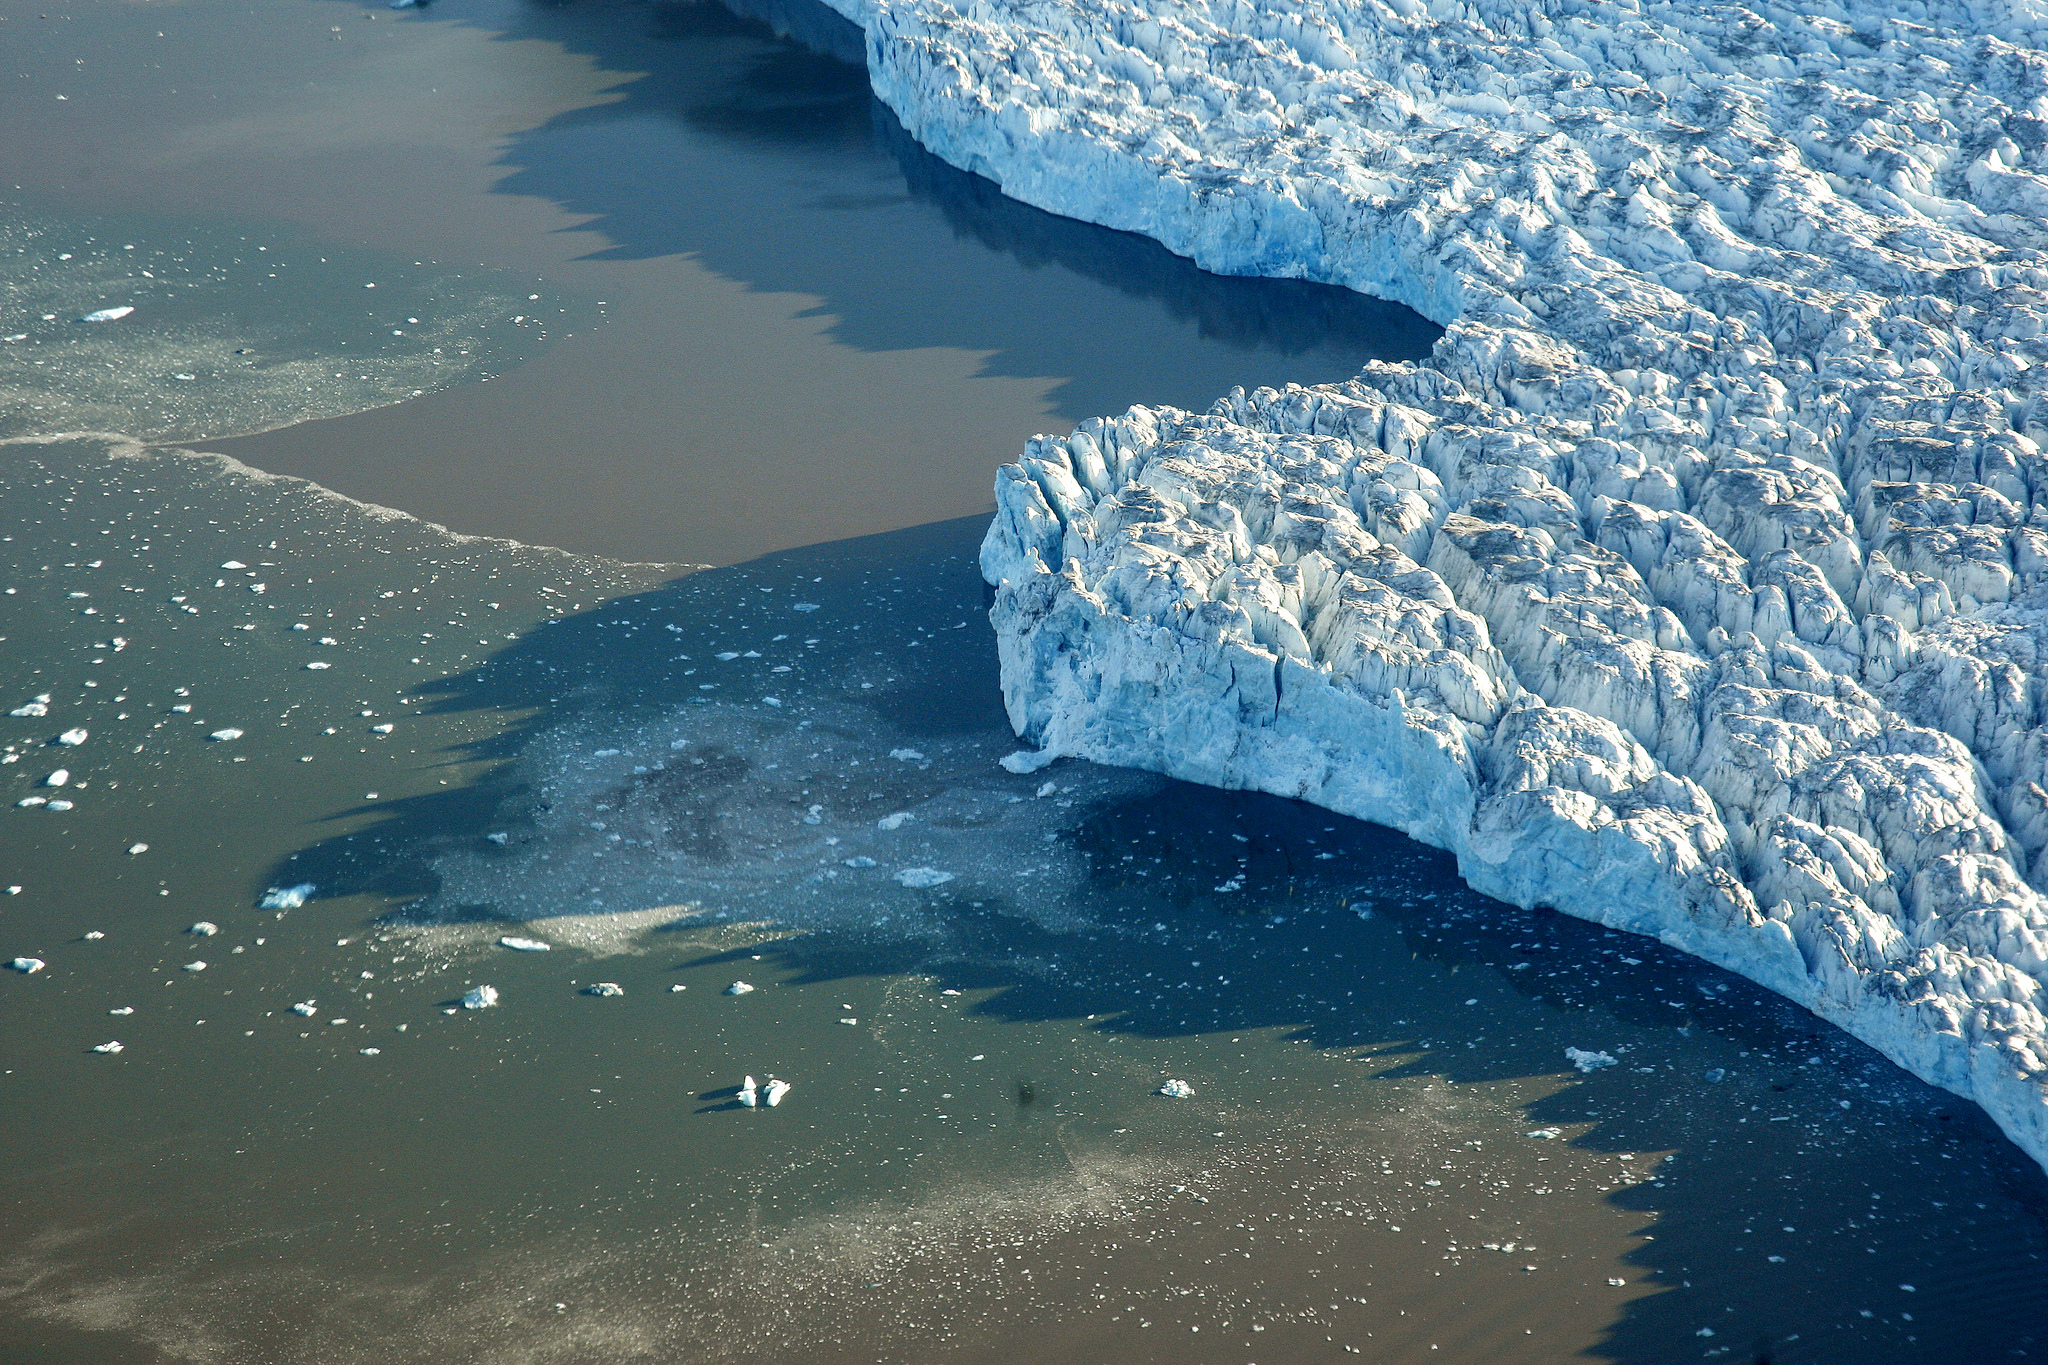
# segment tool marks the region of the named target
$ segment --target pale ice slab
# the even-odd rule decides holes
[[[1000,477],[985,555],[1012,722],[1034,747],[1013,772],[1070,755],[1310,800],[1452,850],[1477,889],[1660,937],[1787,994],[1934,1082],[1976,1099],[2036,1158],[2048,1160],[2048,907],[2048,390],[2048,10],[2038,1],[1834,5],[1378,0],[979,0],[838,0],[866,30],[872,83],[921,143],[1039,207],[1150,235],[1212,270],[1318,279],[1405,301],[1449,328],[1426,365],[1372,367],[1349,385],[1231,395],[1206,414],[1140,409],[1034,445]]]

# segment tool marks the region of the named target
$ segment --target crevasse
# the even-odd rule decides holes
[[[874,88],[929,149],[1041,208],[1149,235],[1216,272],[1313,278],[1404,301],[1449,328],[1422,366],[1373,366],[1346,385],[1230,394],[1205,414],[1139,408],[1033,444],[1001,473],[984,557],[1021,768],[1069,755],[1309,800],[1451,850],[1475,888],[1658,937],[1783,992],[1933,1082],[1979,1101],[2024,1150],[2048,1164],[2048,456],[2048,11],[2039,0],[1870,7],[1603,0],[1088,0],[837,0],[864,29]]]

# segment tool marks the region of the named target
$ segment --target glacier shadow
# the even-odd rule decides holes
[[[1216,276],[1146,238],[1055,216],[1008,198],[988,180],[953,168],[920,147],[869,90],[858,29],[814,0],[626,4],[599,2],[530,6],[508,39],[546,38],[626,76],[612,91],[613,102],[576,110],[510,139],[498,192],[544,198],[583,218],[578,230],[603,236],[594,258],[687,257],[756,291],[802,296],[840,344],[874,352],[946,347],[982,354],[984,375],[1063,380],[1052,400],[1070,421],[1144,401],[1200,409],[1236,383],[1330,382],[1351,377],[1368,359],[1407,360],[1426,356],[1442,329],[1401,305],[1308,281]]]
[[[914,974],[972,995],[983,1018],[1165,1038],[1264,1031],[1357,1063],[1360,1076],[1478,1085],[1522,1082],[1549,1093],[1522,1106],[1527,1127],[1583,1130],[1561,1140],[1602,1153],[1673,1154],[1654,1183],[1627,1183],[1607,1196],[1652,1235],[1631,1258],[1644,1293],[1618,1310],[1600,1358],[1653,1365],[1710,1325],[1737,1360],[1754,1343],[1773,1360],[1909,1360],[1934,1339],[1990,1360],[2029,1339],[2040,1266],[2048,1255],[2048,1180],[1972,1107],[1905,1075],[1864,1046],[1756,985],[1661,945],[1546,911],[1514,908],[1464,889],[1449,858],[1388,830],[1280,798],[1157,779],[1143,790],[1071,812],[1056,837],[1085,870],[1072,898],[1087,914],[1057,930],[986,885],[935,889],[925,919],[941,930],[897,936],[825,925],[727,954],[675,954],[676,970],[767,957],[782,978],[812,984]],[[653,722],[697,703],[699,679],[678,673],[677,649],[701,658],[743,622],[758,630],[764,590],[802,582],[820,620],[920,622],[935,628],[978,615],[984,592],[972,559],[984,522],[970,518],[790,552],[694,575],[541,625],[485,662],[421,690],[435,713],[526,713],[530,718],[450,759],[501,761],[477,784],[351,811],[364,828],[312,844],[272,872],[273,883],[316,881],[329,896],[368,891],[425,902],[441,888],[436,866],[446,855],[513,857],[484,836],[519,824],[534,799],[518,763],[563,727]],[[976,737],[1007,740],[990,630],[949,630],[947,647],[893,650],[894,686],[860,697],[877,735],[931,744]],[[833,680],[873,655],[879,630],[821,630],[815,674]],[[1618,1063],[1576,1077],[1562,1057],[1565,1046],[1616,1050]],[[484,905],[434,906],[434,920],[498,921],[502,913]],[[1055,1113],[1063,1101],[1054,1078],[1030,1077],[1038,1106]],[[1226,987],[1190,969],[1191,945],[1230,979]],[[1529,1172],[1543,1139],[1503,1159]],[[1897,1283],[1917,1285],[1902,1321]]]

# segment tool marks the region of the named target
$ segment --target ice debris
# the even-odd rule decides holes
[[[896,812],[877,820],[875,828],[885,831],[894,831],[899,829],[907,822],[915,819],[914,815],[908,812]]]
[[[131,856],[138,856],[148,851],[150,846],[144,842],[137,842],[127,846],[126,853]]]
[[[186,932],[193,935],[202,936],[213,936],[219,932],[218,926],[212,922],[200,921],[189,926]]]
[[[118,1054],[124,1050],[124,1044],[118,1040],[108,1040],[110,1041],[92,1046],[91,1051],[100,1054]]]
[[[128,1016],[135,1013],[134,1007],[130,1006],[112,1008],[107,1011],[110,1016]]]
[[[1589,1074],[1595,1070],[1616,1065],[1618,1060],[1605,1051],[1590,1051],[1568,1046],[1565,1050],[1565,1056],[1580,1072]]]
[[[907,888],[918,889],[934,887],[955,879],[955,874],[928,867],[921,866],[902,869],[894,874],[894,880]]]
[[[30,701],[10,711],[11,716],[19,718],[40,718],[48,715],[52,694],[38,694]]]
[[[315,1001],[308,1000],[295,1003],[291,1007],[291,1011],[303,1017],[313,1017],[317,1011],[317,1005]]]
[[[896,748],[889,751],[889,757],[895,760],[907,762],[922,762],[926,756],[920,751],[914,748]]]
[[[207,969],[208,965],[204,960],[194,960],[194,961],[184,964],[182,970],[195,973],[201,972]]]
[[[89,731],[84,728],[73,728],[58,735],[54,742],[59,746],[74,747],[84,744],[89,737]]]
[[[742,1086],[738,1089],[736,1097],[739,1103],[744,1107],[753,1108],[757,1106],[757,1085],[753,1076],[746,1075]]]
[[[598,997],[614,997],[623,996],[624,992],[623,987],[616,983],[610,982],[597,982],[586,987],[582,993]]]
[[[856,869],[872,868],[878,865],[874,858],[863,855],[857,855],[842,860],[842,865],[849,868]]]
[[[1977,1100],[2024,1149],[2048,1164],[2048,718],[2037,704],[2048,636],[2048,151],[2030,132],[2048,85],[2048,31],[2038,4],[1797,7],[1681,0],[1659,6],[1367,3],[834,0],[865,28],[872,84],[919,142],[1041,208],[1148,234],[1211,270],[1323,280],[1407,303],[1448,328],[1422,365],[1373,364],[1344,385],[1229,393],[1205,413],[1143,407],[1032,442],[1002,473],[984,555],[1009,718],[1030,749],[1004,760],[1017,773],[1069,756],[1306,800],[1449,849],[1476,891],[1654,936],[1780,991],[1930,1081]]]
[[[48,774],[43,781],[43,785],[52,788],[60,788],[66,786],[70,782],[71,774],[67,769],[59,768]]]
[[[273,887],[266,890],[257,902],[258,908],[270,910],[291,910],[303,907],[318,888],[313,883],[302,883],[283,888]]]
[[[25,975],[37,973],[45,969],[47,964],[41,959],[32,957],[15,957],[9,964],[12,970]]]
[[[1162,1096],[1173,1098],[1189,1098],[1193,1096],[1194,1091],[1191,1085],[1183,1080],[1175,1079],[1168,1079],[1158,1089],[1155,1093]]]
[[[512,950],[526,952],[544,952],[551,951],[551,944],[542,940],[513,936],[503,936],[498,939],[498,945]]]
[[[723,993],[729,996],[741,996],[755,991],[756,987],[742,980],[736,980],[727,987]]]
[[[79,317],[78,321],[82,323],[95,323],[120,320],[134,313],[135,307],[124,305],[97,310]]]
[[[478,1010],[496,1006],[499,1002],[499,991],[493,986],[487,984],[474,987],[461,998],[460,1007],[467,1010]]]
[[[217,742],[226,742],[241,738],[245,734],[243,730],[230,727],[211,732],[208,736],[209,740]]]
[[[771,1108],[778,1106],[792,1087],[790,1083],[771,1076],[762,1091],[762,1098],[766,1106]]]

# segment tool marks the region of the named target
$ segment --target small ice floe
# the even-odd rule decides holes
[[[215,742],[226,742],[241,738],[245,734],[243,730],[236,728],[225,728],[209,733],[208,739]]]
[[[67,769],[60,768],[47,775],[42,785],[53,788],[62,788],[70,783],[71,775]]]
[[[307,671],[320,671],[329,669],[332,665],[328,661],[317,660],[309,662],[304,666]]]
[[[380,1055],[381,1049],[373,1046],[359,1049],[359,1054],[368,1057],[372,1057]]]
[[[248,567],[245,563],[236,559],[231,559],[218,566],[224,570],[242,570]]]
[[[684,992],[689,988],[685,985],[681,984],[672,984],[669,988],[670,993],[679,993]]]
[[[742,980],[736,980],[725,989],[724,994],[731,996],[742,996],[755,991],[756,987]]]
[[[498,941],[499,945],[508,949],[524,952],[544,952],[551,951],[551,944],[541,940],[512,936],[503,936]]]
[[[908,762],[924,761],[925,755],[915,748],[897,748],[889,751],[889,757],[894,760]]]
[[[800,602],[792,605],[792,610],[803,613],[812,612],[821,609],[821,604],[805,602]]]
[[[395,725],[388,723],[382,723],[371,728],[372,732],[378,734],[392,734],[395,730]]]
[[[126,849],[126,853],[131,856],[137,856],[147,852],[150,846],[144,842],[137,842],[132,844]]]
[[[317,1011],[317,1002],[310,1000],[295,1003],[291,1007],[292,1012],[303,1017],[313,1017]]]
[[[860,869],[872,868],[878,865],[874,858],[860,855],[842,860],[842,865],[849,868]]]
[[[1726,1068],[1711,1068],[1704,1073],[1704,1079],[1709,1083],[1718,1083],[1724,1080],[1727,1074]]]
[[[775,1078],[771,1076],[762,1092],[762,1097],[767,1107],[776,1107],[791,1089],[790,1083]]]
[[[487,841],[501,847],[508,845],[510,837],[508,833],[500,832],[492,832],[484,836]]]
[[[107,936],[101,931],[96,930],[89,931],[82,936],[85,941],[98,941],[102,940]]]
[[[64,799],[52,799],[47,802],[47,809],[56,812],[68,811],[74,808],[74,803]]]
[[[198,936],[213,936],[219,932],[218,926],[212,922],[202,921],[193,924],[187,929],[186,933]]]
[[[47,797],[32,795],[19,800],[15,803],[18,808],[31,808],[45,805],[48,801]]]
[[[206,970],[208,965],[204,960],[196,960],[183,965],[183,970],[190,972],[200,972]]]
[[[841,1025],[852,1026],[857,1026],[859,1022],[857,1017],[847,1016],[849,1017],[841,1017],[838,1021]]]
[[[624,992],[623,987],[617,983],[609,982],[598,982],[592,984],[584,989],[583,994],[599,997],[614,997],[623,996]]]
[[[499,993],[495,987],[485,984],[473,988],[461,998],[461,1008],[468,1010],[478,1010],[496,1006],[499,1002]]]
[[[95,311],[77,318],[80,323],[95,323],[119,320],[135,313],[134,307],[124,305]]]
[[[905,887],[915,889],[929,888],[954,880],[955,874],[928,867],[913,867],[903,869],[894,874],[894,880]]]
[[[878,829],[886,831],[894,831],[900,829],[904,823],[915,818],[910,812],[897,812],[881,818],[875,823]]]
[[[53,741],[59,746],[74,747],[84,744],[89,737],[89,731],[84,728],[73,728],[62,733]]]
[[[1562,1134],[1562,1130],[1557,1128],[1542,1128],[1530,1131],[1525,1135],[1531,1138],[1543,1140],[1551,1140],[1559,1138]]]
[[[1036,797],[1042,799],[1054,795],[1057,791],[1057,783],[1049,781],[1040,786],[1035,793]]]
[[[757,1085],[755,1080],[751,1075],[747,1075],[737,1093],[738,1102],[745,1107],[752,1108],[757,1107]]]
[[[1178,1079],[1168,1079],[1158,1089],[1155,1093],[1162,1096],[1173,1098],[1191,1098],[1194,1093],[1192,1086],[1186,1082]]]
[[[268,888],[258,901],[258,908],[272,910],[290,910],[303,907],[317,889],[313,883],[301,883],[289,887],[277,888]]]
[[[15,957],[9,964],[12,970],[25,975],[37,973],[45,969],[46,964],[42,959],[31,957]]]
[[[90,1051],[100,1054],[116,1054],[124,1051],[124,1044],[117,1040],[109,1040],[109,1041],[92,1047]]]
[[[1618,1060],[1605,1051],[1588,1051],[1568,1046],[1565,1050],[1565,1055],[1581,1073],[1590,1073],[1599,1069],[1616,1065]]]
[[[11,710],[9,715],[19,718],[39,718],[47,716],[51,698],[50,694],[38,694],[31,701]]]
[[[109,1016],[121,1016],[123,1017],[131,1015],[135,1012],[134,1007],[130,1006],[113,1008],[108,1011]]]

